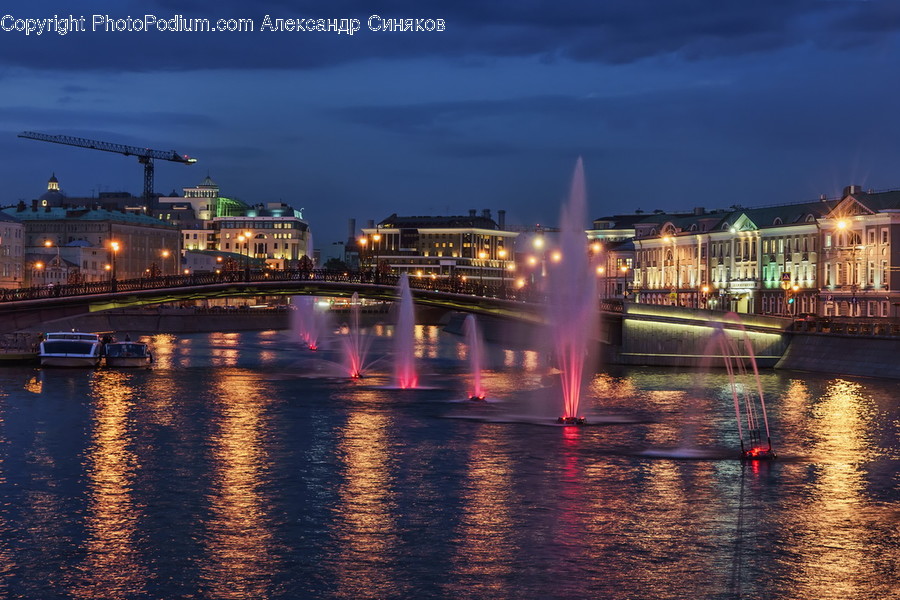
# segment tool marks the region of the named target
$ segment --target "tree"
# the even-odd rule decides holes
[[[324,264],[324,268],[327,270],[338,271],[347,271],[348,267],[345,262],[336,257],[332,257],[327,260]]]

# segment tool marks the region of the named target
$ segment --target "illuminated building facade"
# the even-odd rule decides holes
[[[36,277],[50,262],[51,270],[40,277],[41,284],[98,280],[115,275],[117,279],[139,278],[161,265],[164,250],[170,252],[179,246],[180,232],[172,226],[146,215],[86,208],[47,207],[39,210],[35,205],[29,209],[21,202],[18,207],[6,209],[6,213],[24,223],[24,253],[33,258],[30,265],[23,265],[24,269],[33,271]]]
[[[499,223],[492,218],[489,210],[484,210],[480,216],[474,209],[467,216],[415,216],[405,217],[394,214],[372,227],[362,228],[363,236],[357,240],[360,251],[360,262],[363,269],[378,269],[382,272],[408,273],[412,276],[440,278],[456,278],[462,281],[476,282],[492,285],[511,284],[515,275],[514,242],[519,233],[503,229],[504,211],[499,212]]]
[[[10,215],[0,212],[0,287],[5,289],[16,288],[22,285],[23,277],[24,231],[24,226],[22,222]]]
[[[822,314],[828,316],[871,317],[897,317],[900,304],[900,246],[891,242],[900,238],[900,191],[866,192],[857,186],[846,187],[842,198],[828,215],[820,221],[822,240]]]
[[[801,315],[879,317],[895,317],[900,298],[893,288],[900,284],[896,276],[900,256],[890,242],[900,231],[900,191],[864,192],[857,186],[849,186],[840,199],[751,209],[737,208],[708,212],[700,208],[689,214],[669,214],[658,211],[635,224],[635,260],[632,285],[638,302],[797,317]]]
[[[154,215],[161,220],[177,224],[181,230],[183,251],[210,251],[229,252],[242,255],[257,265],[261,262],[274,268],[295,267],[303,256],[312,256],[311,239],[308,223],[302,218],[302,212],[280,202],[250,206],[239,200],[222,196],[218,184],[207,175],[197,186],[183,188],[183,197],[173,196],[161,198]]]

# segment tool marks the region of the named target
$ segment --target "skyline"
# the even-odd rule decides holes
[[[193,167],[157,162],[156,191],[164,195],[195,185],[209,173],[225,194],[252,204],[283,201],[303,210],[320,248],[345,239],[347,219],[379,221],[391,214],[467,214],[469,209],[506,209],[509,225],[555,225],[577,158],[584,157],[590,219],[625,212],[777,204],[835,197],[850,183],[878,190],[900,187],[892,98],[897,94],[899,8],[884,2],[801,0],[708,9],[706,2],[605,2],[599,7],[574,2],[426,4],[341,2],[298,6],[286,1],[208,3],[188,10],[175,0],[100,2],[82,12],[58,0],[5,9],[7,27],[20,19],[84,14],[90,29],[91,15],[253,19],[254,32],[77,32],[35,35],[0,28],[2,127],[0,176],[5,185],[3,206],[38,197],[53,172],[69,196],[92,196],[97,190],[141,193],[142,169],[133,158],[19,139],[17,133],[28,130],[177,151],[199,159]],[[353,36],[324,32],[260,32],[265,18],[359,18],[362,28]],[[368,17],[444,19],[443,32],[373,32],[366,26]]]

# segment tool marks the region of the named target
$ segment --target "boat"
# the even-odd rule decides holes
[[[38,355],[41,366],[58,367],[96,367],[100,364],[103,346],[99,334],[71,331],[73,332],[57,332],[45,333],[39,347]]]
[[[152,355],[147,344],[142,342],[124,341],[107,343],[104,350],[106,367],[148,367],[152,361]]]

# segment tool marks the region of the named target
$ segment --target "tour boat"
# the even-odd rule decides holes
[[[39,347],[39,358],[41,366],[58,367],[96,367],[100,363],[103,346],[99,335],[94,333],[72,332],[57,332],[45,333]]]
[[[111,367],[148,367],[152,361],[152,355],[147,344],[140,342],[125,341],[119,342],[113,342],[107,343],[104,350],[106,366]]]

